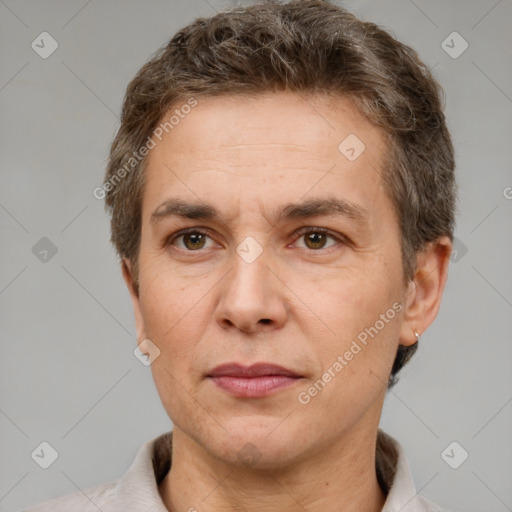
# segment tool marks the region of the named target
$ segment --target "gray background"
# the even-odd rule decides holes
[[[172,428],[152,383],[151,372],[133,356],[136,340],[131,305],[109,239],[109,225],[101,203],[91,193],[101,183],[108,146],[114,136],[125,86],[146,59],[179,28],[198,16],[210,16],[227,5],[212,0],[174,1],[73,0],[69,1],[0,0],[0,105],[1,111],[0,244],[1,385],[0,408],[0,510],[11,510],[122,476],[142,443]],[[511,335],[512,281],[511,277],[512,147],[512,4],[510,0],[452,1],[389,0],[377,2],[354,0],[343,3],[357,15],[380,24],[419,52],[446,89],[448,121],[456,147],[460,193],[457,235],[458,254],[453,261],[441,311],[433,326],[421,337],[420,349],[385,402],[381,427],[399,440],[407,452],[418,491],[455,512],[503,512],[512,509],[512,350]],[[60,455],[54,464],[43,471],[30,456],[43,440],[49,442]],[[48,31],[60,46],[48,59],[42,59],[30,46],[42,31]],[[454,440],[470,454],[458,470],[449,467],[440,454]],[[467,50],[455,60],[440,45],[455,30],[470,44]],[[57,253],[43,262],[31,250],[43,236],[57,246]],[[449,45],[460,50],[460,39]]]

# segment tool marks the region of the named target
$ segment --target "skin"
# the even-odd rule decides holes
[[[254,510],[376,512],[381,510],[386,497],[378,485],[375,469],[376,436],[391,368],[398,345],[413,345],[416,331],[422,334],[436,317],[446,281],[451,242],[444,236],[419,253],[415,279],[405,285],[403,279],[397,214],[384,190],[379,172],[387,142],[383,133],[361,116],[348,99],[278,92],[251,98],[230,97],[198,98],[198,105],[149,153],[142,209],[142,227],[139,260],[139,295],[134,292],[130,261],[124,260],[123,273],[133,301],[138,340],[150,339],[161,351],[151,367],[158,393],[174,426],[172,468],[158,488],[166,507],[172,511]],[[217,365],[228,362],[270,362],[290,368],[303,376],[290,386],[262,399],[231,397],[205,376]],[[321,215],[278,222],[275,214],[287,204],[314,198],[340,198],[354,203],[368,212],[365,224],[342,215]],[[350,347],[353,340],[397,302],[404,308],[307,404],[299,403],[298,394],[307,391]],[[151,214],[168,198],[209,202],[221,212],[223,221],[170,217],[151,223]],[[351,162],[337,148],[349,134],[355,134],[367,147],[357,159]],[[235,250],[250,235],[264,250],[254,262],[248,264]],[[202,245],[194,239],[170,236],[186,228],[201,228],[208,233]],[[237,455],[249,441],[256,447],[257,461],[247,466]],[[346,241],[318,234],[314,245],[300,228],[326,228]]]

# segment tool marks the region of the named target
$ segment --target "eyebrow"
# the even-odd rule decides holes
[[[304,219],[317,216],[324,216],[335,215],[344,216],[363,224],[367,223],[369,219],[369,212],[359,205],[340,198],[329,197],[325,198],[314,198],[296,203],[286,204],[272,220],[276,224],[295,219]],[[150,222],[155,225],[164,219],[175,217],[190,219],[203,219],[213,221],[227,222],[220,213],[213,205],[201,201],[193,202],[188,202],[175,198],[166,200],[157,207],[151,215]]]

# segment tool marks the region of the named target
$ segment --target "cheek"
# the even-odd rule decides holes
[[[315,276],[315,282],[301,276],[293,282],[289,281],[289,286],[298,291],[297,295],[305,298],[304,303],[312,309],[307,316],[310,320],[313,312],[316,318],[315,324],[321,326],[331,337],[342,339],[355,335],[378,320],[380,314],[385,313],[400,296],[399,288],[394,284],[393,269],[385,270],[364,266],[359,269],[340,269],[323,276]]]
[[[192,396],[194,392],[190,378],[196,371],[195,349],[204,332],[206,315],[202,314],[199,301],[204,293],[199,286],[185,286],[176,282],[171,283],[163,279],[156,279],[152,285],[147,287],[142,307],[147,336],[160,348],[160,356],[152,363],[151,368],[154,382],[161,401],[173,422],[180,426],[182,418],[192,418],[198,414],[197,407]]]
[[[394,270],[386,272],[370,267],[360,271],[341,271],[336,278],[317,280],[315,287],[304,280],[301,285],[302,291],[316,316],[310,313],[303,317],[301,329],[311,342],[310,348],[314,351],[320,372],[330,371],[336,375],[334,386],[329,385],[332,391],[339,386],[350,389],[356,392],[358,388],[381,386],[385,383],[393,361],[398,342],[400,318],[400,289],[395,283]],[[338,356],[342,358],[343,370],[336,372],[333,366],[338,360]],[[342,394],[346,396],[347,389]]]
[[[198,304],[202,294],[204,294],[202,279],[189,280],[177,278],[173,269],[162,268],[154,263],[150,271],[142,272],[140,278],[141,300],[141,311],[143,315],[148,336],[163,341],[172,336],[175,331],[180,329],[181,325]]]
[[[160,349],[160,355],[153,363],[151,367],[154,381],[162,401],[173,409],[180,403],[187,400],[185,390],[190,388],[189,381],[191,376],[197,371],[195,367],[195,350],[204,333],[209,315],[205,315],[200,301],[204,294],[202,287],[198,284],[185,285],[175,280],[159,278],[154,280],[146,287],[142,284],[144,295],[141,301],[141,308],[146,330],[146,336]]]
[[[177,372],[184,369],[184,363],[177,366],[172,364],[172,360],[162,353],[161,357],[154,362],[151,367],[152,374],[155,386],[161,402],[173,424],[185,430],[187,424],[199,425],[203,423],[202,416],[203,412],[197,401],[194,397],[194,392],[189,390],[190,386],[184,377]]]

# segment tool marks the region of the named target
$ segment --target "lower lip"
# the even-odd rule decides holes
[[[211,377],[211,380],[219,387],[230,394],[238,397],[255,398],[268,396],[279,390],[283,389],[292,385],[301,379],[278,375],[245,378],[247,377],[237,377],[225,376]]]

